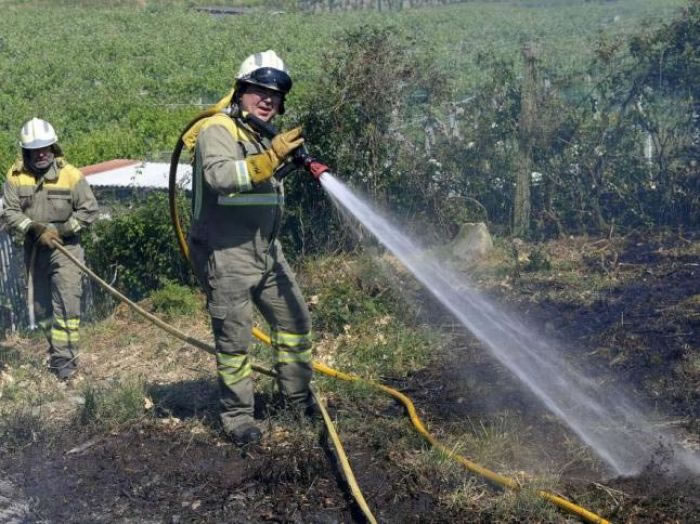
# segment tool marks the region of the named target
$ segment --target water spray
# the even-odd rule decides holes
[[[609,387],[603,393],[599,384],[571,366],[567,359],[541,335],[532,331],[514,316],[505,312],[468,285],[465,276],[450,272],[429,256],[406,235],[336,178],[330,175],[322,177],[321,184],[341,211],[352,216],[371,232],[471,333],[475,335],[498,361],[508,369],[531,391],[541,400],[545,407],[568,425],[617,474],[628,475],[638,473],[661,447],[673,451],[676,465],[684,467],[696,474],[700,472],[700,459],[678,445],[672,435],[659,432],[645,414],[645,409],[637,405],[617,388]]]

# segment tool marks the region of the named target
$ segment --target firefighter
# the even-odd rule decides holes
[[[193,220],[188,239],[193,266],[206,291],[215,340],[220,400],[220,414],[223,430],[235,443],[242,445],[258,442],[262,435],[254,420],[254,395],[249,356],[254,305],[269,324],[279,388],[285,403],[296,412],[314,418],[318,412],[309,388],[312,373],[311,360],[311,323],[308,309],[277,237],[281,226],[284,200],[283,183],[273,175],[303,142],[300,127],[281,133],[270,140],[260,135],[242,119],[241,115],[250,114],[266,122],[284,113],[285,98],[293,84],[283,60],[273,50],[250,55],[243,61],[237,74],[233,91],[226,103],[229,110],[202,120],[182,139],[193,151]]]
[[[27,274],[33,294],[33,308],[37,324],[46,334],[49,344],[49,369],[60,380],[69,380],[77,370],[82,287],[80,270],[64,255],[55,249],[55,244],[62,244],[69,253],[82,260],[83,256],[79,235],[97,218],[98,205],[91,189],[79,170],[65,161],[52,124],[38,118],[32,118],[23,125],[20,131],[21,155],[9,169],[3,189],[4,207],[2,218],[6,228],[24,246]]]

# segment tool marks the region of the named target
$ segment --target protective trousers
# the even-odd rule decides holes
[[[45,334],[49,343],[49,368],[59,376],[68,376],[77,367],[82,284],[80,269],[58,250],[37,246],[32,268],[31,257],[31,246],[25,251],[27,267],[33,288],[33,304],[36,321]],[[83,250],[78,243],[66,243],[65,247],[70,253],[81,261],[83,260]]]
[[[311,356],[310,316],[298,285],[277,241],[262,253],[252,242],[222,249],[204,250],[203,246],[190,242],[191,255],[199,278],[205,283],[217,354],[217,366],[220,389],[221,418],[224,431],[232,432],[242,424],[253,420],[254,396],[248,352],[252,342],[253,308],[254,304],[270,326],[272,343],[275,354],[280,392],[287,403],[303,409],[313,403],[308,386],[312,377]]]

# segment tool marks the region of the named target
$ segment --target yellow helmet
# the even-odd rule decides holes
[[[20,131],[20,144],[23,149],[38,149],[51,146],[57,143],[57,136],[53,127],[49,122],[38,118],[34,118],[24,123]]]

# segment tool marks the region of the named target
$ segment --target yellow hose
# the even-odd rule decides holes
[[[409,397],[390,387],[335,370],[318,361],[313,361],[313,370],[333,378],[353,382],[360,381],[384,392],[398,400],[406,407],[410,420],[418,432],[432,445],[469,470],[500,486],[517,491],[521,489],[520,485],[514,480],[491,471],[469,460],[440,443],[428,432],[417,414],[415,407]],[[190,336],[164,322],[139,306],[108,284],[66,250],[63,246],[55,243],[55,247],[89,276],[115,297],[128,305],[142,316],[172,335],[200,349],[212,354],[217,353],[214,347]],[[328,415],[321,402],[317,402],[322,408],[322,414],[338,452],[347,480],[360,507],[371,522],[371,515],[355,481],[339,440]],[[570,513],[578,516],[588,523],[607,524],[609,521],[555,494],[539,489],[537,495]],[[255,326],[251,332],[260,341],[269,345],[271,341],[270,337]],[[263,367],[253,364],[252,369],[267,375],[275,375],[271,371]]]
[[[324,405],[314,390],[312,389],[312,394],[322,414],[323,419],[336,450],[339,450],[338,457],[341,463],[341,467],[346,474],[346,480],[354,497],[365,517],[370,524],[377,524],[376,518],[375,518],[367,504],[354,476],[346,454],[342,452],[343,448],[342,444],[328,413]]]
[[[454,460],[460,463],[468,470],[479,475],[500,486],[516,491],[520,490],[521,486],[514,480],[491,471],[473,462],[437,441],[427,430],[418,416],[415,407],[409,397],[390,387],[352,375],[343,373],[333,369],[320,362],[314,361],[313,366],[314,370],[330,377],[352,382],[357,381],[367,384],[386,393],[400,401],[406,408],[410,419],[414,427],[428,442]],[[535,493],[540,497],[571,513],[581,517],[584,521],[600,524],[607,524],[609,521],[567,500],[552,493],[543,490],[539,490]]]

